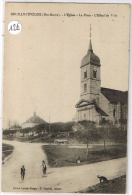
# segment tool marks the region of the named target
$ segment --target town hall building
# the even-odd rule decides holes
[[[103,120],[107,120],[111,121],[115,124],[116,123],[120,124],[121,123],[126,124],[127,122],[127,112],[128,92],[126,91],[121,91],[113,89],[105,88],[101,87],[101,75],[100,73],[101,69],[101,65],[100,60],[98,56],[94,54],[92,46],[91,38],[90,37],[89,46],[87,53],[83,58],[81,62],[80,70],[81,72],[81,86],[80,99],[78,103],[76,104],[77,112],[76,117],[76,121],[82,121],[86,120],[89,121],[93,121],[97,123],[99,123]]]

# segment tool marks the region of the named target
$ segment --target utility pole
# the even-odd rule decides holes
[[[9,122],[9,131],[10,129],[10,120]]]
[[[120,105],[121,109],[121,121],[120,119],[121,127],[121,132],[123,128],[122,129],[123,123],[122,125],[123,120],[122,122],[123,118],[123,115],[122,104]]]
[[[89,127],[87,129],[87,154],[86,154],[88,157],[89,153],[89,129],[91,124],[90,119],[90,108],[89,111]]]
[[[103,134],[104,146],[104,151],[106,149],[105,144],[105,126],[103,130]]]
[[[50,142],[50,115],[49,117],[49,144]]]
[[[87,133],[87,152],[86,154],[88,157],[89,153],[89,128],[88,126]]]

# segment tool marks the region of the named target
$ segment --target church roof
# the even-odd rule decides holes
[[[98,56],[93,53],[92,44],[91,40],[90,38],[88,53],[87,51],[87,55],[84,56],[81,62],[81,67],[82,67],[90,63],[100,66],[101,64],[100,65],[100,60]]]
[[[102,116],[109,116],[99,107],[97,106],[95,107],[97,112]]]
[[[101,87],[101,93],[108,99],[110,103],[117,104],[118,102],[122,104],[127,104],[128,98],[128,91],[124,91],[126,92],[117,90],[106,88]]]
[[[39,124],[47,123],[47,122],[43,120],[43,119],[36,115],[36,113],[34,113],[34,116],[33,116],[27,120],[24,124],[26,123],[30,123]]]

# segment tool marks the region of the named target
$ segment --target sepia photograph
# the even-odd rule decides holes
[[[101,4],[79,3],[23,3],[7,2],[5,6],[4,53],[3,92],[2,142],[2,192],[35,193],[60,193],[113,194],[125,194],[127,182],[127,153],[128,145],[127,141],[128,129],[128,100],[130,44],[130,4]]]

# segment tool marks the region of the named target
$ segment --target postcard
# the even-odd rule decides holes
[[[4,59],[3,104],[2,149],[2,192],[35,193],[89,193],[122,194],[126,193],[127,147],[127,136],[128,130],[127,126],[128,118],[128,81],[129,59],[130,27],[130,4],[105,4],[73,3],[24,3],[6,2],[5,7]]]

